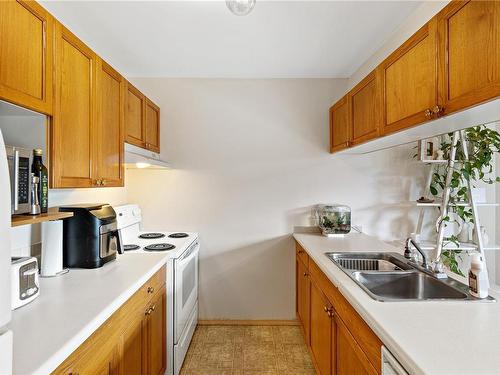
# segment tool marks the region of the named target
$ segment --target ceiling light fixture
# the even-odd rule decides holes
[[[229,10],[234,14],[238,16],[244,16],[250,13],[253,9],[255,5],[256,1],[257,0],[226,0],[226,4]]]

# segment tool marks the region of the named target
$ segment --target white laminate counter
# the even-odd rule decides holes
[[[122,256],[100,268],[88,270],[72,269],[65,275],[53,278],[40,278],[40,296],[29,304],[14,311],[10,327],[14,335],[13,374],[48,374],[55,369],[155,273],[163,266],[171,255],[167,253],[141,253]]]
[[[493,303],[453,301],[391,302],[379,302],[372,299],[326,256],[324,252],[343,251],[393,251],[401,253],[403,249],[398,249],[365,234],[352,233],[342,238],[328,238],[318,234],[294,234],[294,237],[308,253],[312,259],[321,269],[359,313],[392,353],[411,374],[500,374],[500,302]],[[489,292],[499,301],[500,295]]]

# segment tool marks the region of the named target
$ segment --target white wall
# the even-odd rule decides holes
[[[324,202],[341,202],[353,207],[353,222],[362,225],[365,231],[388,240],[401,239],[413,230],[413,214],[399,204],[418,197],[417,184],[422,182],[420,165],[412,161],[413,149],[409,146],[363,156],[337,156],[329,154],[328,108],[345,90],[345,80],[288,80],[160,79],[137,79],[133,81],[161,106],[162,150],[176,169],[165,171],[134,170],[128,172],[127,185],[129,201],[142,205],[145,228],[199,231],[202,241],[200,276],[200,316],[204,319],[294,319],[294,247],[291,235],[295,226],[310,225],[310,206]]]

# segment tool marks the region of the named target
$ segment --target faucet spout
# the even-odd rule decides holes
[[[421,254],[423,259],[422,266],[422,267],[427,268],[428,268],[428,261],[427,256],[416,242],[410,237],[406,240],[404,257],[410,260],[412,252],[410,248],[411,245]]]

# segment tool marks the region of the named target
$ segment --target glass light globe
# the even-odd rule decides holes
[[[234,14],[238,16],[244,16],[250,13],[254,7],[256,2],[256,0],[226,0],[226,4],[229,10]]]

